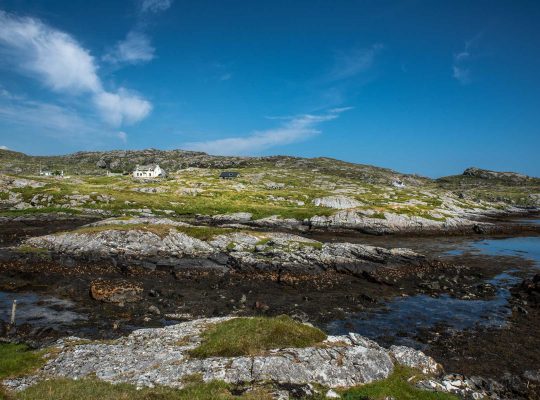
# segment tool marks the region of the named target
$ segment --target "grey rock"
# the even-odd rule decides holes
[[[420,370],[425,374],[436,374],[442,372],[442,366],[439,364],[432,358],[426,355],[422,352],[405,346],[391,346],[389,351],[399,364]]]
[[[159,385],[183,387],[182,378],[198,373],[204,381],[221,380],[231,383],[254,383],[271,381],[279,385],[307,385],[311,383],[330,387],[348,387],[386,378],[393,370],[393,362],[386,350],[370,341],[357,339],[355,343],[347,336],[330,336],[322,346],[315,347],[278,349],[269,351],[264,355],[223,358],[219,357],[196,359],[189,357],[187,352],[200,344],[202,331],[210,325],[230,319],[226,318],[200,319],[162,328],[136,330],[128,336],[106,343],[83,343],[77,338],[65,339],[58,342],[49,362],[35,374],[24,379],[9,380],[4,382],[9,389],[20,390],[41,380],[59,377],[75,379],[93,375],[98,379],[115,383],[124,382],[134,384],[139,387]]]
[[[342,195],[335,195],[333,196],[329,196],[321,198],[317,198],[313,200],[313,205],[318,206],[327,207],[337,209],[348,209],[358,207],[363,204],[362,203],[353,198]]]

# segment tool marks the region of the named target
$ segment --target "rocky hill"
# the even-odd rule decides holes
[[[0,212],[6,216],[34,215],[55,212],[97,215],[103,217],[142,216],[164,216],[186,220],[191,223],[218,225],[240,224],[257,228],[299,230],[334,230],[351,229],[375,234],[490,231],[490,227],[478,221],[486,216],[538,210],[540,206],[540,179],[513,173],[505,173],[469,168],[461,175],[434,180],[420,176],[404,174],[388,169],[325,158],[304,158],[283,156],[261,157],[224,157],[180,150],[165,151],[150,149],[136,151],[82,152],[61,156],[30,156],[0,149]],[[149,181],[133,179],[130,173],[136,164],[156,163],[168,171],[168,178]],[[64,177],[38,175],[40,169],[64,171]],[[240,173],[235,179],[219,179],[222,170],[232,170]],[[107,177],[107,171],[125,173]]]
[[[329,158],[317,158],[309,159],[297,157],[283,156],[253,157],[213,156],[205,153],[181,150],[168,150],[144,149],[146,150],[118,150],[102,152],[79,152],[67,155],[51,156],[32,156],[17,152],[6,150],[0,150],[0,172],[22,174],[37,174],[40,169],[53,171],[61,170],[70,175],[105,175],[107,171],[122,173],[131,173],[137,164],[158,164],[167,171],[172,172],[187,168],[232,169],[251,167],[268,168],[272,167],[305,170],[316,170],[325,173],[329,173],[344,177],[357,178],[373,183],[391,183],[393,179],[425,180],[417,176],[401,174],[392,170],[365,165],[349,163]]]

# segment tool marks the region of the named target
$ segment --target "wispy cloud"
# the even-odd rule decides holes
[[[156,13],[164,11],[168,9],[172,4],[172,0],[142,0],[140,4],[140,8],[142,13],[149,12]]]
[[[149,36],[143,32],[129,31],[125,40],[119,41],[103,58],[105,61],[117,64],[118,63],[136,64],[151,61],[155,56],[155,49],[152,45]]]
[[[9,150],[9,148],[8,147],[4,145],[0,145],[0,149],[3,150]]]
[[[232,73],[225,73],[221,75],[218,79],[221,81],[227,81],[231,79],[232,77]]]
[[[472,82],[471,63],[474,57],[473,51],[474,51],[482,35],[481,33],[470,40],[465,42],[464,48],[460,52],[453,54],[452,75],[458,82],[464,85],[470,84]]]
[[[139,12],[134,27],[127,33],[126,38],[117,42],[115,46],[111,48],[103,58],[104,61],[118,65],[125,64],[139,64],[148,62],[155,58],[155,49],[148,34],[146,33],[149,24],[148,20],[152,14],[157,14],[166,10],[172,5],[172,0],[142,0],[139,4]]]
[[[0,119],[9,125],[16,126],[20,126],[43,135],[59,139],[74,139],[80,142],[90,142],[95,141],[97,137],[105,138],[113,134],[109,131],[90,119],[83,118],[74,110],[67,107],[49,103],[30,100],[20,98],[16,100],[4,98],[0,98]]]
[[[128,136],[126,132],[122,131],[119,131],[117,134],[117,136],[123,143],[127,143]]]
[[[320,133],[318,127],[321,123],[338,118],[339,114],[349,109],[348,108],[334,109],[323,114],[317,115],[307,114],[293,117],[289,119],[280,126],[276,128],[262,131],[256,131],[247,136],[241,137],[234,137],[216,140],[186,143],[183,147],[190,150],[203,151],[211,154],[220,155],[244,155],[256,153],[269,148],[293,143],[305,140]]]
[[[119,88],[115,93],[105,90],[101,80],[97,74],[98,67],[93,56],[70,35],[49,26],[37,19],[28,17],[18,17],[0,10],[0,51],[14,64],[17,71],[21,70],[37,79],[54,92],[62,94],[77,95],[89,95],[92,102],[97,108],[105,121],[115,125],[135,123],[145,118],[150,112],[152,107],[150,102],[124,88]]]
[[[381,44],[375,44],[367,48],[357,48],[345,52],[343,51],[336,53],[334,66],[327,77],[329,81],[337,81],[352,78],[363,72],[367,71],[374,65],[376,58],[385,47]]]

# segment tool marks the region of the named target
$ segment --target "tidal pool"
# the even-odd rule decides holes
[[[59,326],[66,326],[76,321],[81,321],[87,318],[83,315],[70,310],[73,306],[72,301],[57,298],[50,296],[41,296],[35,293],[24,293],[4,292],[0,291],[0,320],[7,322],[10,320],[13,300],[17,300],[16,321],[17,325],[28,323],[36,327]]]
[[[396,298],[375,309],[355,314],[343,320],[332,321],[325,328],[332,334],[343,334],[351,331],[387,343],[394,343],[425,347],[415,339],[420,332],[438,327],[444,327],[450,330],[462,330],[488,326],[494,327],[503,326],[511,312],[508,303],[510,296],[509,288],[522,280],[514,275],[511,268],[487,282],[497,288],[496,294],[493,298],[485,300],[464,300],[445,295],[434,297],[423,295]],[[456,248],[445,252],[449,255],[459,255],[469,252],[483,254],[493,258],[495,262],[504,262],[504,258],[497,259],[497,256],[517,256],[534,262],[533,272],[537,272],[540,265],[540,237],[510,237],[512,238],[476,240],[459,244]]]

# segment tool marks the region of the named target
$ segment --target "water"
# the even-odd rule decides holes
[[[423,331],[439,326],[443,326],[451,330],[462,330],[481,327],[502,327],[511,313],[508,303],[510,296],[509,288],[522,280],[513,275],[514,270],[509,269],[488,282],[497,288],[496,295],[488,300],[465,300],[453,298],[447,295],[432,297],[425,295],[395,298],[379,308],[356,314],[344,320],[333,321],[326,327],[331,334],[343,334],[352,331],[374,339],[418,347],[424,346],[413,338]],[[499,256],[517,256],[532,261],[535,266],[531,272],[536,272],[540,265],[540,237],[513,237],[501,239],[488,239],[462,243],[456,248],[443,252],[448,255],[459,255],[467,253],[482,254],[488,256],[495,256],[494,262],[505,262]]]
[[[0,291],[0,320],[9,322],[13,300],[17,300],[16,324],[19,325],[25,323],[29,323],[36,327],[59,326],[59,325],[66,326],[77,321],[86,320],[85,316],[70,310],[74,305],[72,302],[50,296],[41,296],[35,293],[13,293]]]
[[[523,224],[532,225],[540,225],[540,219],[524,219],[516,221],[519,222]]]
[[[465,244],[459,248],[447,251],[445,254],[452,255],[460,255],[466,253],[472,253],[483,254],[493,256],[519,256],[534,261],[536,266],[540,268],[540,237],[510,237],[512,238],[496,239],[487,239],[475,241]]]

